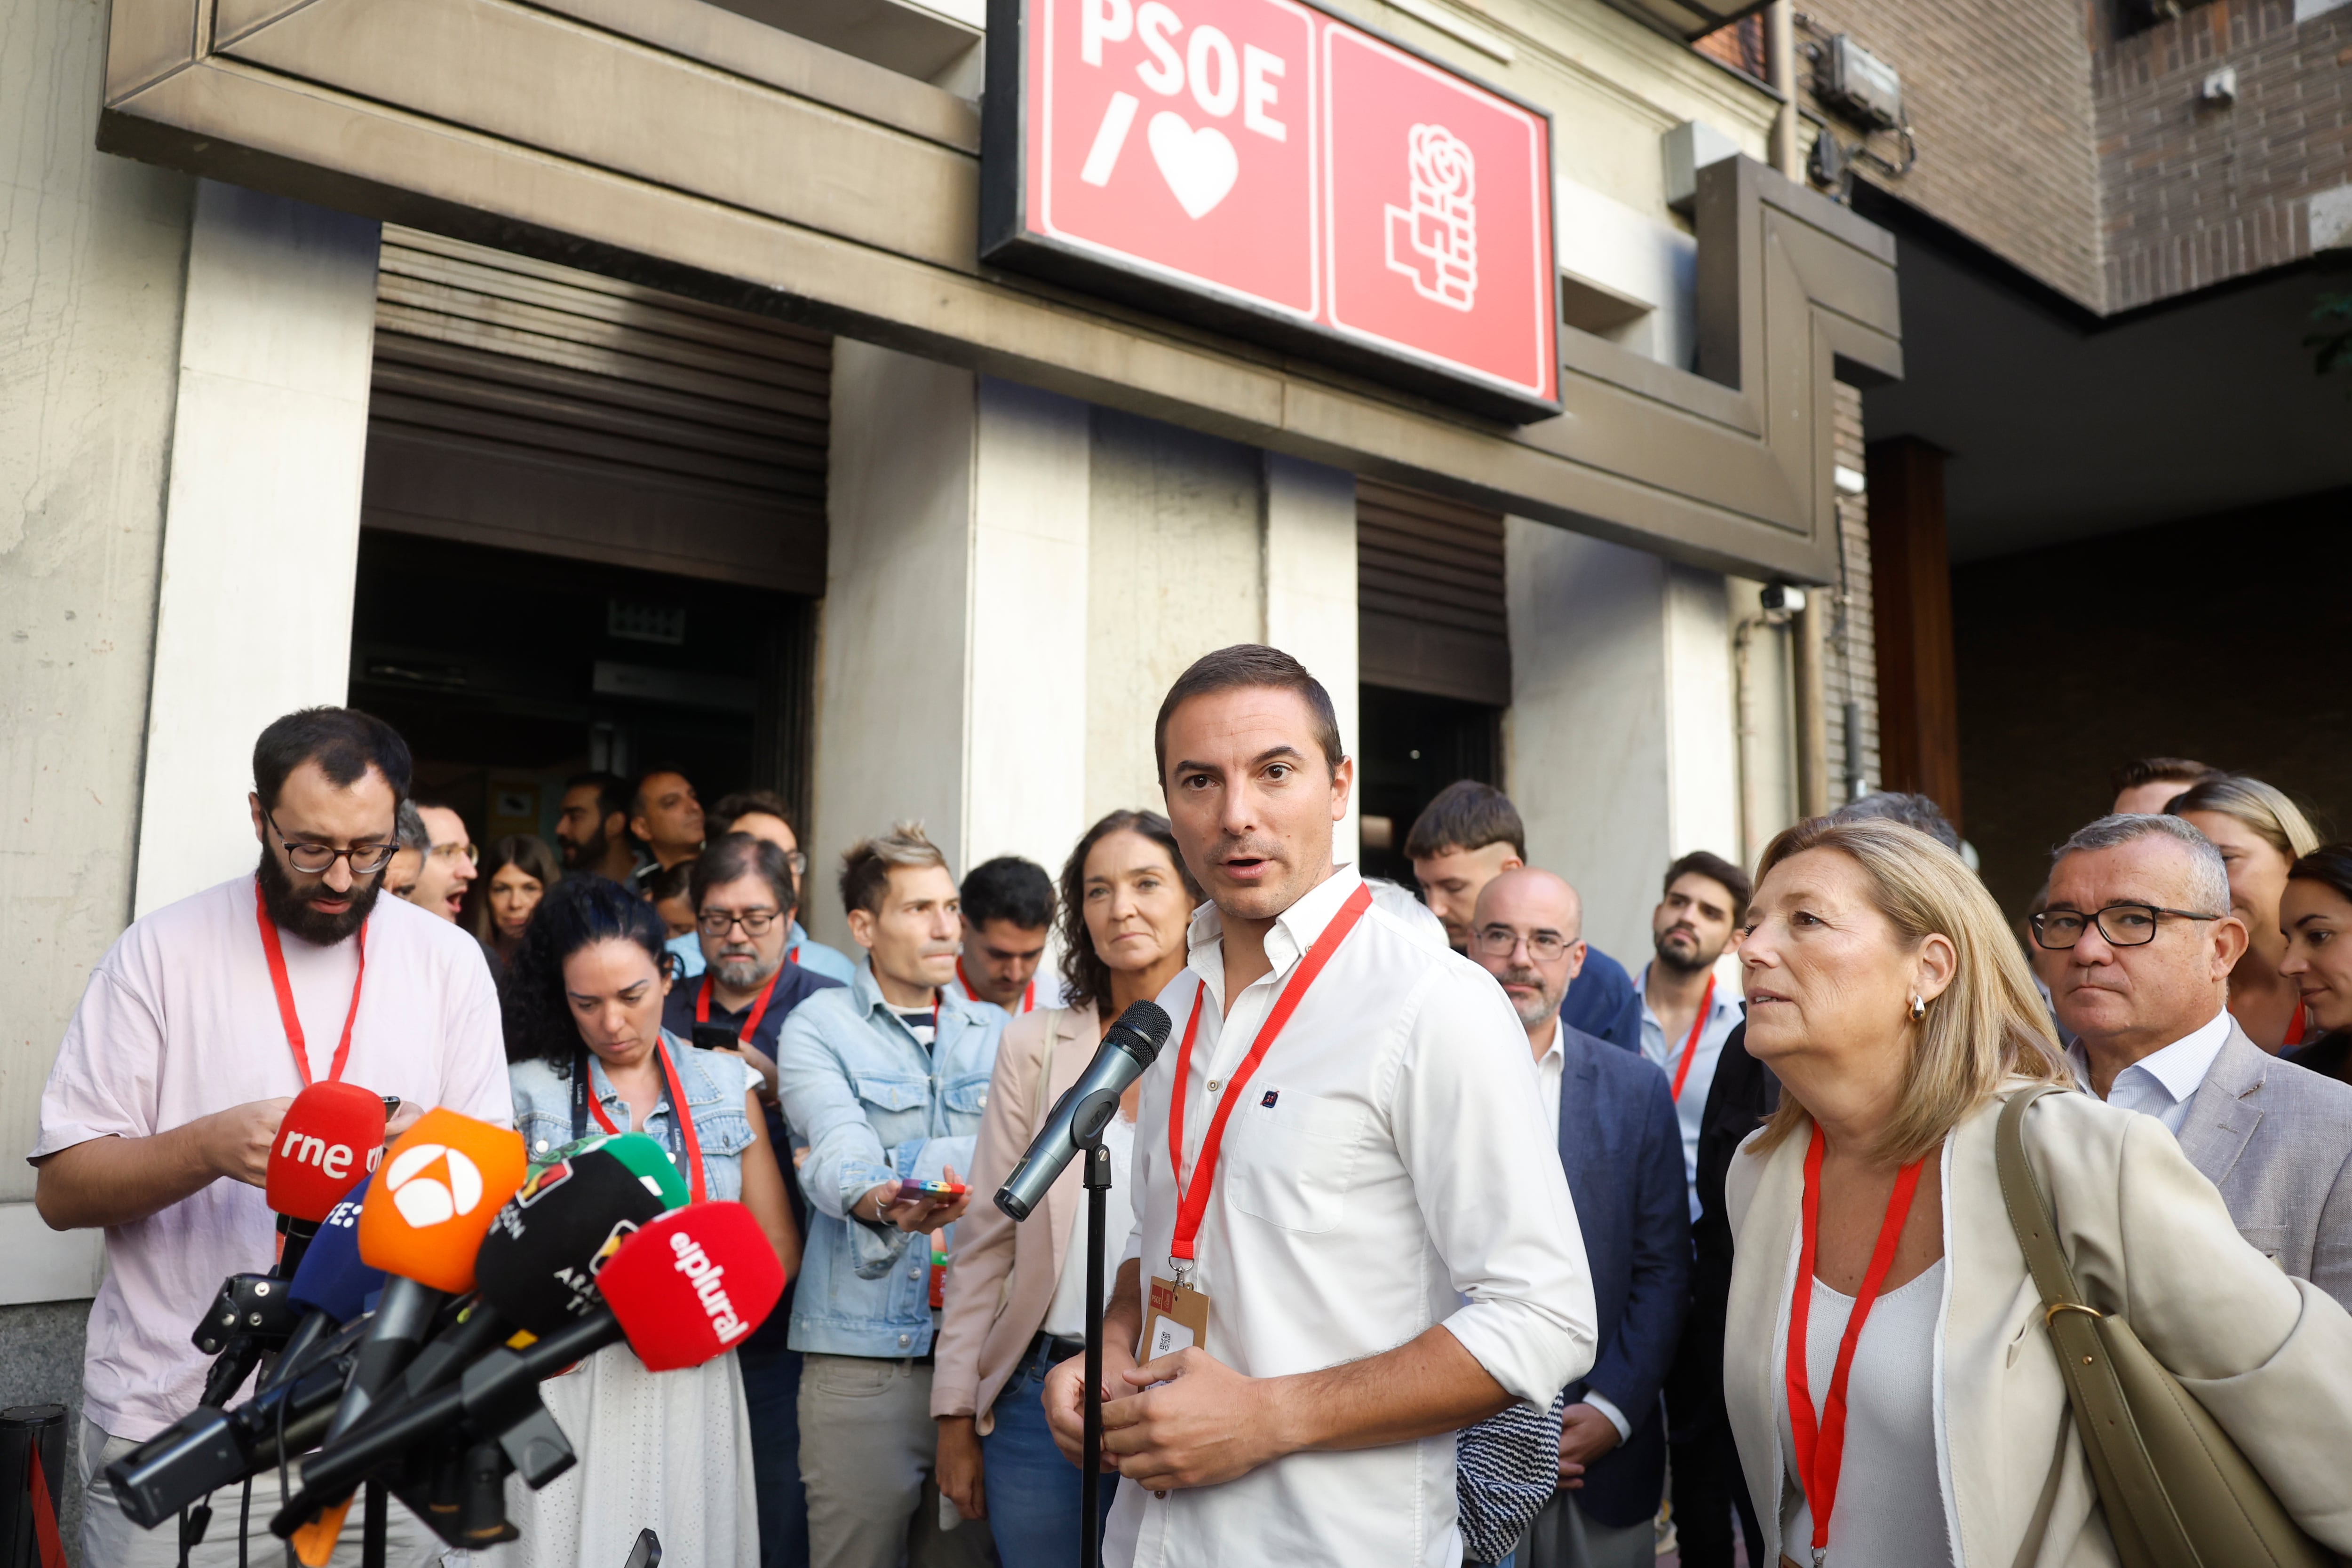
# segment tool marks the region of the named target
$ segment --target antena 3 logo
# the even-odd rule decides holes
[[[677,1260],[673,1267],[691,1282],[721,1345],[730,1344],[748,1332],[749,1326],[737,1313],[721,1283],[725,1268],[712,1261],[698,1242],[682,1231],[674,1233],[669,1239]]]
[[[415,1229],[429,1228],[471,1212],[482,1199],[485,1185],[478,1167],[464,1153],[445,1145],[420,1144],[401,1152],[383,1176],[400,1218]]]

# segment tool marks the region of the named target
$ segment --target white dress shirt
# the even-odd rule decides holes
[[[2200,1029],[2127,1066],[2117,1073],[2105,1098],[2109,1103],[2153,1116],[2178,1136],[2191,1102],[2229,1036],[2231,1018],[2225,1009]],[[2087,1051],[2078,1039],[2067,1051],[2080,1086],[2093,1092]]]
[[[1590,1367],[1597,1343],[1592,1291],[1565,1176],[1538,1098],[1525,1032],[1494,978],[1462,956],[1428,949],[1392,915],[1370,908],[1336,952],[1248,1083],[1230,1119],[1196,1247],[1195,1285],[1210,1298],[1206,1353],[1250,1377],[1298,1374],[1383,1354],[1442,1322],[1507,1392],[1540,1406]],[[1122,1486],[1106,1530],[1106,1562],[1163,1568],[1316,1563],[1460,1568],[1453,1435],[1360,1450],[1292,1454],[1225,1484],[1155,1495]],[[1344,867],[1280,915],[1265,940],[1273,970],[1224,1005],[1221,924],[1213,906],[1193,916],[1188,968],[1160,997],[1175,1030],[1144,1082],[1133,1171],[1143,1275],[1166,1275],[1178,1200],[1167,1135],[1180,1043],[1196,998],[1205,992],[1186,1092],[1184,1171],[1190,1176],[1218,1098],[1297,964],[1362,880]]]
[[[1694,1056],[1675,1105],[1683,1140],[1691,1221],[1696,1222],[1700,1207],[1696,1189],[1696,1162],[1704,1108],[1724,1042],[1744,1019],[1743,999],[1738,983],[1727,983],[1718,974],[1706,1016],[1701,1020]],[[1673,1084],[1691,1034],[1686,1027],[1668,1040],[1662,1022],[1649,1006],[1645,991],[1650,967],[1646,964],[1634,981],[1641,1000],[1642,1054],[1662,1067]]]

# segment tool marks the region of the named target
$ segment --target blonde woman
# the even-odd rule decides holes
[[[1086,1292],[1081,1171],[1074,1162],[1031,1219],[1017,1227],[983,1197],[957,1228],[938,1346],[931,1409],[939,1423],[938,1486],[967,1518],[985,1518],[1006,1568],[1075,1560],[1082,1510],[1080,1472],[1055,1447],[1040,1398],[1045,1375],[1083,1340]],[[1152,811],[1109,813],[1083,836],[1062,873],[1060,929],[1066,1007],[1033,1011],[1008,1027],[999,1051],[974,1156],[973,1191],[992,1196],[1032,1140],[1042,1115],[1084,1072],[1109,1025],[1133,1002],[1154,999],[1186,967],[1189,918],[1197,899],[1166,819]],[[1115,1176],[1108,1209],[1106,1298],[1134,1216],[1128,1176],[1139,1083],[1130,1088],[1106,1134]]]
[[[1814,822],[1786,831],[1767,849],[1739,956],[1748,1002],[1747,1048],[1782,1080],[1780,1110],[1734,1157],[1727,1191],[1737,1243],[1726,1344],[1727,1405],[1771,1561],[1843,1568],[1918,1568],[1934,1564],[2091,1568],[2116,1558],[2033,1287],[1998,1186],[1993,1128],[2004,1095],[2031,1085],[2072,1083],[2023,961],[1991,898],[1957,858],[1920,833],[1890,822]],[[2158,1121],[2070,1092],[2046,1097],[2026,1119],[2028,1153],[2059,1216],[2060,1239],[2094,1303],[2120,1313],[2239,1444],[2304,1528],[2336,1551],[2352,1550],[2352,1495],[2341,1483],[2341,1456],[2352,1450],[2352,1316],[2306,1282],[2291,1281],[2239,1237],[2219,1197]]]
[[[2252,940],[2230,974],[2230,1011],[2254,1043],[2272,1054],[2304,1043],[2311,1022],[2295,982],[2279,972],[2287,947],[2280,919],[2281,900],[2293,862],[2318,848],[2319,837],[2299,809],[2282,792],[2261,780],[2242,776],[2216,774],[2172,799],[2167,811],[2191,824],[2221,851],[2230,884],[2231,911],[2245,922]]]

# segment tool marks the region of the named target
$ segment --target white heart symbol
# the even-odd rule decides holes
[[[1150,120],[1147,140],[1157,164],[1174,195],[1191,218],[1198,219],[1217,206],[1231,190],[1238,176],[1238,157],[1231,141],[1214,127],[1192,128],[1182,117],[1171,111],[1160,111]]]

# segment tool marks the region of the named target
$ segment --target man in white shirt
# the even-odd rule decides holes
[[[2110,1103],[2156,1117],[2176,1134],[2191,1163],[2217,1185],[2242,1235],[2282,1267],[2352,1307],[2352,1087],[2274,1059],[2253,1045],[2227,1011],[2229,973],[2248,945],[2248,932],[2231,908],[2226,870],[2219,852],[2185,821],[2171,816],[2128,814],[2105,817],[2077,832],[2055,854],[2046,907],[2029,921],[2037,944],[2067,960],[2053,987],[2059,1019],[2079,1037],[2068,1053],[2084,1087]]]
[[[1581,1238],[1517,1018],[1491,978],[1457,954],[1433,952],[1371,902],[1360,876],[1332,864],[1332,824],[1345,815],[1352,779],[1327,693],[1293,658],[1247,644],[1206,655],[1179,678],[1160,709],[1156,738],[1165,798],[1188,867],[1210,896],[1190,931],[1191,967],[1160,997],[1177,1029],[1144,1083],[1132,1179],[1139,1222],[1105,1321],[1106,1459],[1125,1476],[1105,1535],[1107,1563],[1164,1565],[1388,1562],[1459,1568],[1453,1432],[1517,1400],[1543,1406],[1591,1365],[1597,1330]],[[1075,1459],[1082,1448],[1083,1362],[1056,1367],[1043,1396],[1058,1441]],[[1163,1353],[1137,1364],[1145,1335]]]
[[[451,923],[458,920],[468,888],[478,876],[478,852],[460,812],[451,807],[419,803],[415,809],[429,837],[429,846],[424,855],[415,882],[406,895],[410,902]]]
[[[1542,1568],[1648,1568],[1666,1469],[1666,1437],[1660,1391],[1675,1353],[1688,1299],[1692,1250],[1679,1130],[1665,1080],[1655,1065],[1564,1022],[1559,1006],[1581,957],[1580,898],[1567,883],[1549,873],[1521,868],[1497,875],[1479,894],[1472,924],[1471,956],[1500,983],[1524,1028],[1576,1208],[1594,1290],[1599,1352],[1589,1375],[1565,1391],[1559,1438],[1559,1489],[1529,1527],[1526,1558]]]
[[[88,1322],[81,1457],[89,1496],[82,1529],[82,1562],[111,1567],[175,1563],[178,1533],[169,1525],[143,1533],[124,1518],[100,1473],[104,1466],[194,1409],[209,1365],[189,1337],[226,1276],[271,1268],[276,1224],[262,1192],[271,1145],[291,1099],[307,1082],[333,1078],[400,1101],[386,1133],[394,1137],[434,1104],[505,1125],[512,1117],[497,998],[474,939],[413,904],[377,897],[394,842],[394,810],[410,779],[409,750],[389,725],[354,710],[318,707],[276,720],[257,742],[251,816],[262,846],[258,868],[135,921],[96,966],[46,1085],[36,1147],[37,1208],[53,1228],[106,1228],[107,1272]],[[216,1565],[238,1560],[235,1496],[229,1493],[194,1561]],[[415,1563],[439,1554],[422,1526],[395,1506],[392,1562]],[[279,1504],[274,1471],[255,1486],[251,1539],[257,1559],[279,1551],[265,1524]],[[358,1531],[334,1561],[357,1562]]]
[[[1713,967],[1743,919],[1750,892],[1749,879],[1739,867],[1708,852],[1696,851],[1675,861],[1664,874],[1662,900],[1653,912],[1654,959],[1640,975],[1642,1053],[1665,1071],[1681,1127],[1690,1218],[1695,1222],[1700,1210],[1696,1191],[1697,1154],[1706,1103],[1723,1045],[1745,1017],[1738,986],[1718,984]]]

